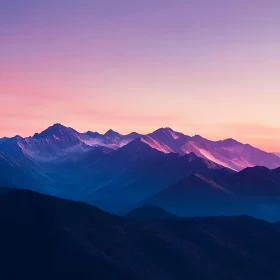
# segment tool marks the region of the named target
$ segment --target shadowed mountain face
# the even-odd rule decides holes
[[[259,167],[247,168],[227,178],[226,183],[229,189],[240,195],[250,195],[254,192],[254,196],[280,196],[280,168],[275,169],[271,170],[265,167],[261,167],[257,166]]]
[[[162,207],[168,211],[178,214],[181,216],[200,216],[219,215],[220,213],[227,214],[241,214],[241,213],[236,204],[236,196],[220,185],[212,180],[199,174],[195,174],[185,178],[178,183],[167,188],[157,193],[157,194],[143,203],[146,204],[156,205]]]
[[[211,178],[224,178],[233,172],[210,161],[199,158],[192,154],[182,156],[173,153],[165,154],[150,147],[139,139],[136,140],[121,148],[107,155],[90,167],[91,172],[87,178],[89,182],[100,182],[94,187],[92,183],[86,189],[90,191],[95,187],[95,192],[87,195],[82,199],[88,202],[110,211],[117,213],[123,214],[145,199],[151,196],[184,178],[185,176],[190,175],[198,170],[202,174]]]
[[[16,156],[12,154],[8,153],[0,153],[0,187],[15,187],[26,188],[37,191],[45,193],[52,193],[52,186],[53,182],[44,172],[44,170],[41,165],[36,162],[32,159],[21,154]]]
[[[37,279],[146,279],[155,280],[159,279],[174,280],[186,279],[223,280],[245,280],[249,279],[262,280],[278,280],[280,276],[280,233],[278,224],[272,224],[246,216],[233,217],[197,218],[143,222],[137,222],[109,214],[88,205],[47,196],[24,190],[13,190],[0,194],[0,201],[1,208],[0,215],[1,226],[0,239],[1,279]]]
[[[180,216],[196,216],[221,215],[235,215],[246,214],[268,220],[275,221],[280,219],[280,168],[272,170],[263,167],[255,167],[251,168],[247,168],[238,173],[234,173],[222,178],[213,178],[206,177],[200,174],[194,174],[185,178],[179,182],[164,189],[142,203],[148,205],[156,205]]]

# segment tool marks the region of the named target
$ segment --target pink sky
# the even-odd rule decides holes
[[[26,1],[24,5],[18,0],[6,2],[0,12],[0,103],[0,136],[30,135],[58,122],[81,131],[90,130],[104,132],[110,128],[123,133],[134,131],[145,133],[167,126],[189,135],[199,134],[210,139],[216,140],[231,137],[269,151],[280,151],[280,35],[280,2],[271,0],[233,1],[229,4],[222,0],[204,1],[169,1],[147,0],[132,4],[129,0],[109,1],[80,1],[75,4],[62,0],[40,4],[33,0]]]

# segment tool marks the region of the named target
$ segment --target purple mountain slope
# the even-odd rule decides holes
[[[81,150],[81,151],[88,150],[88,146],[84,144],[78,132],[70,128],[65,127],[59,124],[56,124],[48,128],[39,134],[37,132],[33,137],[29,137],[23,138],[18,136],[11,138],[6,138],[0,145],[0,152],[7,152],[16,155],[15,153],[19,153],[39,161],[44,160],[49,161],[64,153],[65,154],[71,153],[72,149]]]
[[[152,147],[157,148],[162,151],[165,152],[179,152],[181,146],[185,144],[190,138],[190,137],[178,132],[173,131],[171,128],[161,128],[143,137],[146,143],[150,144]]]
[[[196,154],[197,156],[208,159],[226,167],[230,168],[236,171],[239,171],[247,167],[258,166],[265,166],[272,169],[280,166],[280,158],[273,154],[262,151],[247,144],[243,144],[233,139],[228,139],[220,141],[211,141],[198,135],[191,137],[185,135],[181,133],[176,132],[169,128],[163,128],[143,137],[143,140],[152,147],[166,153],[175,152],[182,154],[186,154],[192,152]]]
[[[79,133],[73,129],[69,127],[66,127],[62,125],[57,123],[52,126],[48,127],[48,128],[40,133],[41,134],[36,133],[33,137],[33,139],[42,139],[52,137],[57,138],[57,140],[61,140],[66,142],[70,140],[74,141],[75,138],[77,142],[79,139],[80,141],[82,140]]]

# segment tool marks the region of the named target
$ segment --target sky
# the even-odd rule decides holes
[[[0,137],[17,135],[28,136],[41,131],[54,123],[61,123],[82,132],[88,130],[104,132],[111,128],[123,134],[133,131],[148,133],[160,127],[169,127],[189,135],[199,134],[213,140],[234,138],[244,143],[249,143],[264,150],[276,152],[280,151],[280,0],[274,0],[96,0],[0,0]]]

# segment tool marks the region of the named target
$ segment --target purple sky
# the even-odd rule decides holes
[[[1,0],[0,5],[0,91],[1,111],[0,136],[29,135],[57,122],[72,126],[80,131],[95,130],[103,132],[112,127],[122,133],[137,131],[144,133],[163,126],[169,126],[190,135],[200,134],[213,140],[232,137],[270,151],[280,151],[280,0],[231,0],[188,0],[169,1],[161,0],[103,0],[97,1],[75,0],[32,0]]]

